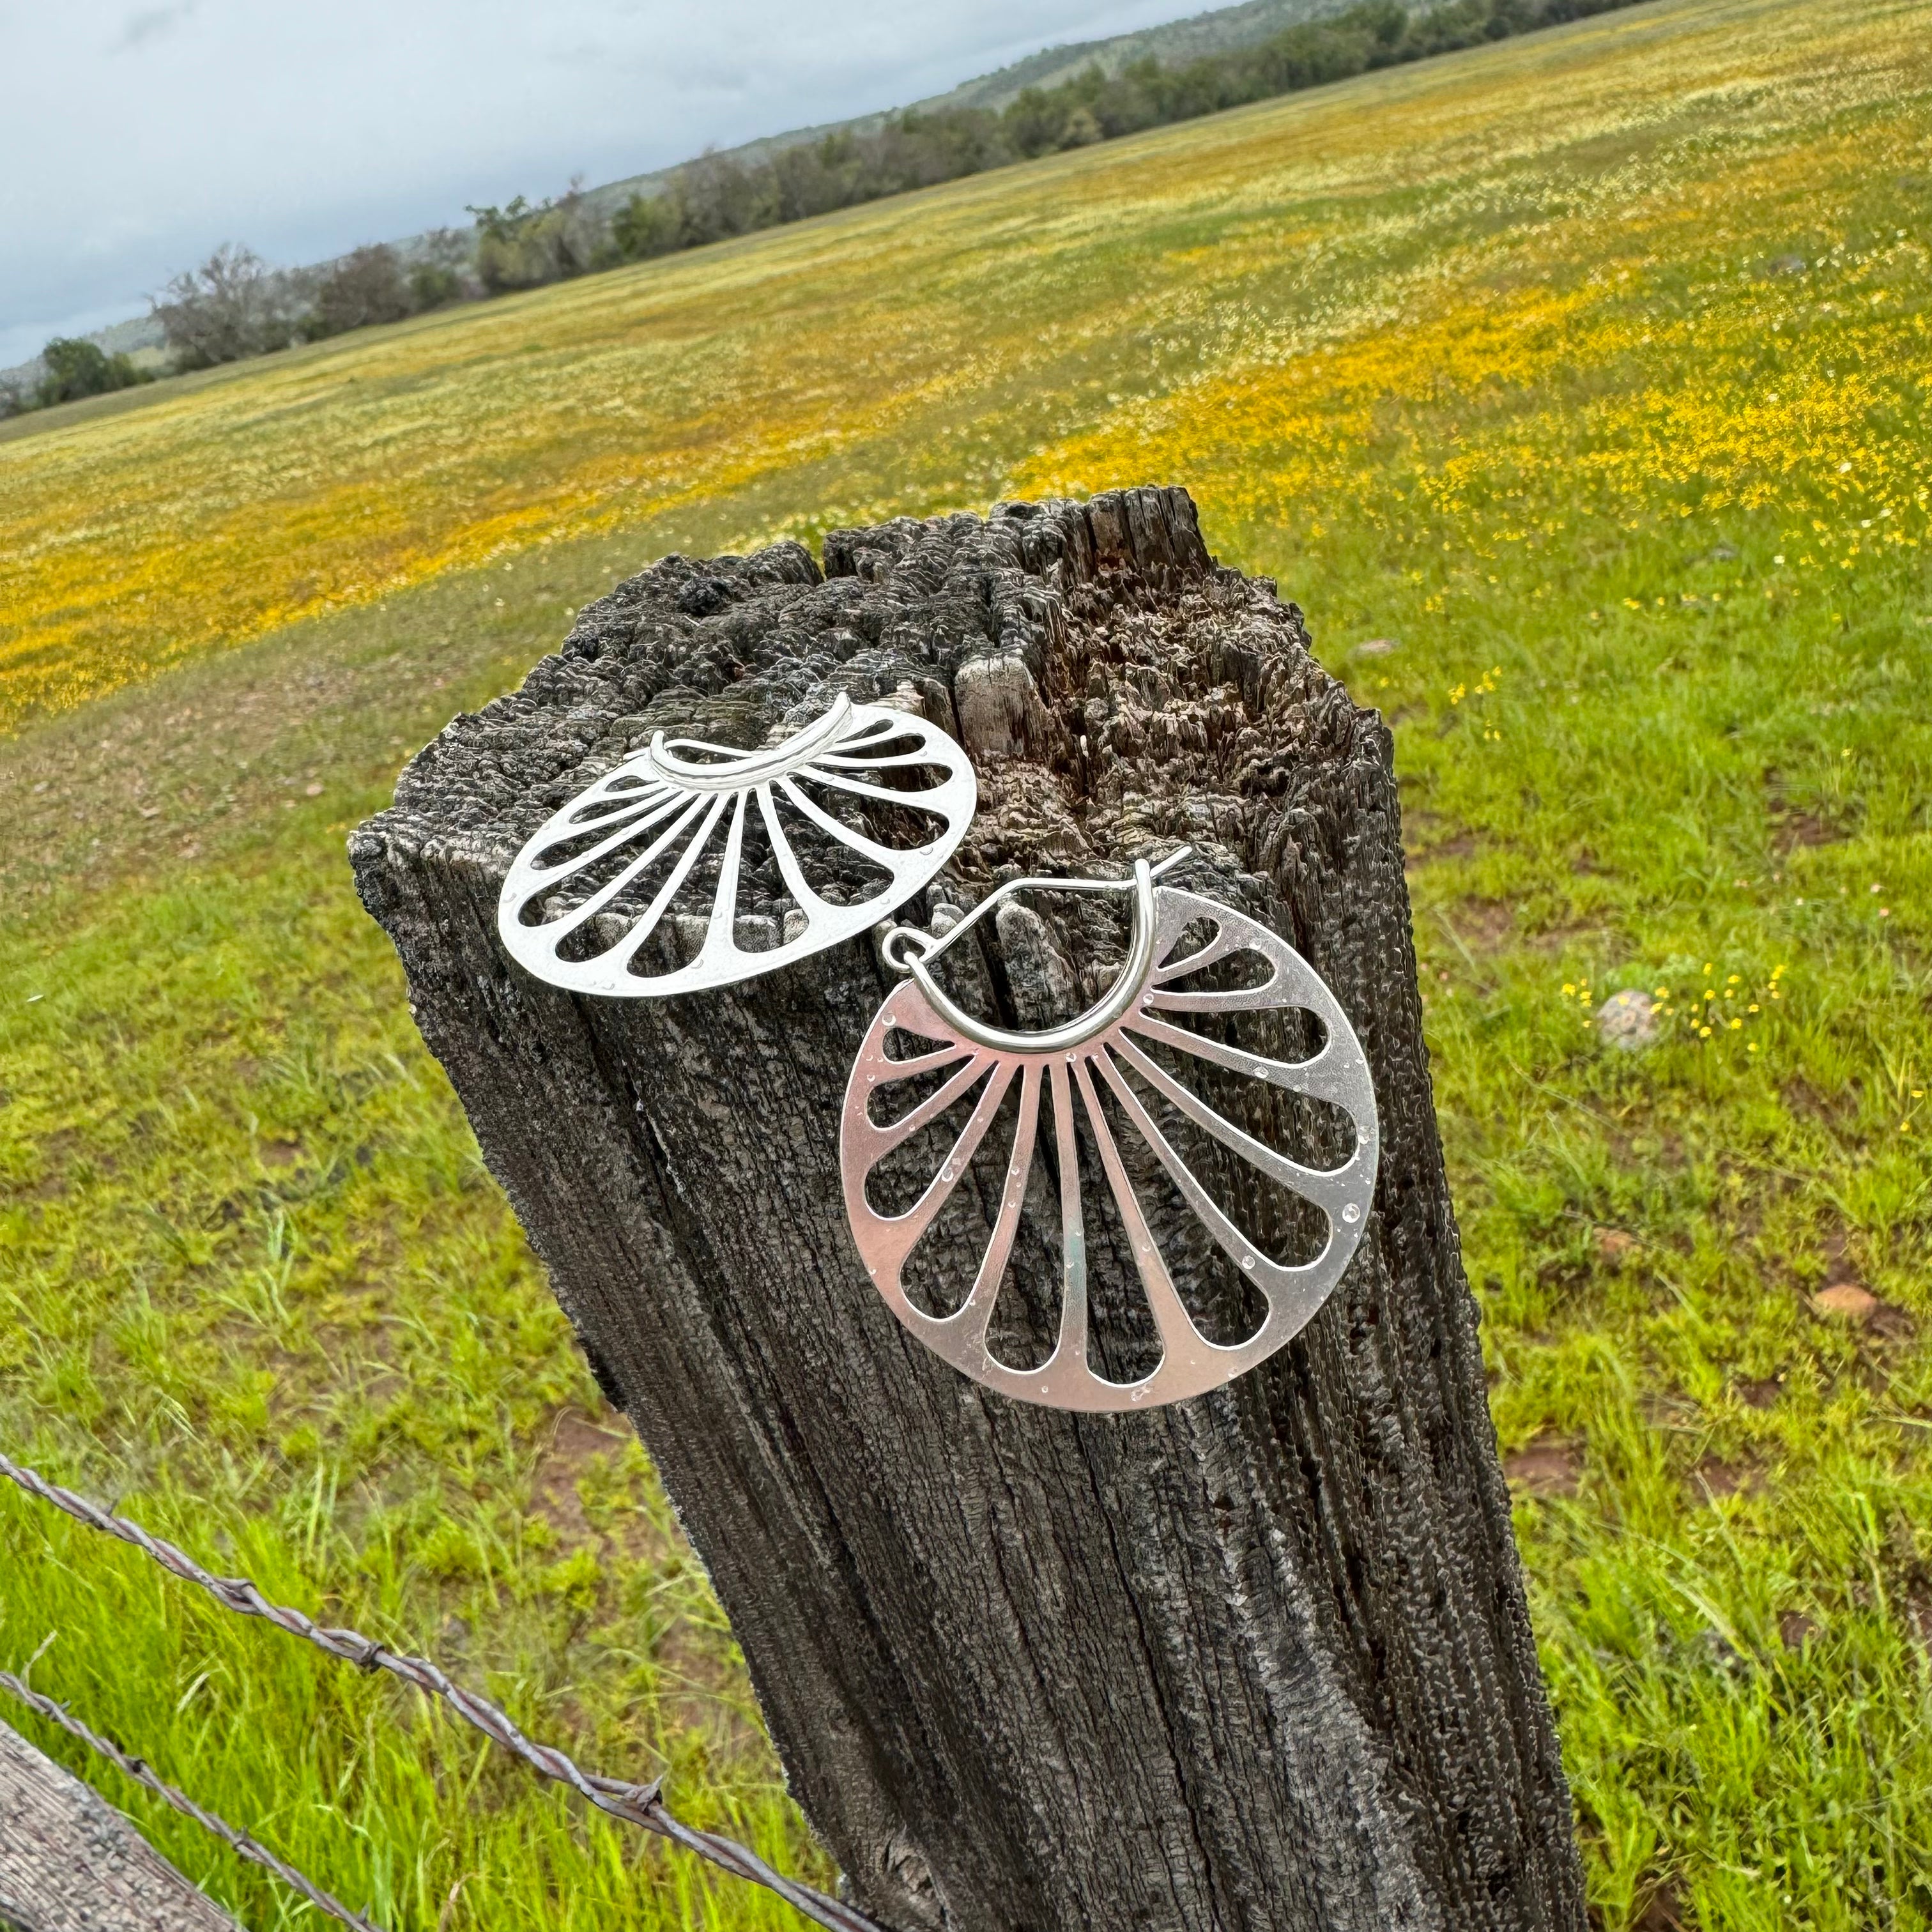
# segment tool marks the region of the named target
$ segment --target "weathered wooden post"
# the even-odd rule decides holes
[[[0,1932],[236,1932],[235,1922],[171,1866],[93,1792],[0,1724]]]
[[[1313,662],[1298,610],[1209,557],[1184,490],[1147,489],[833,534],[820,571],[796,544],[701,563],[668,558],[590,608],[519,692],[452,724],[404,772],[395,803],[351,842],[359,890],[399,950],[423,1034],[444,1064],[605,1386],[640,1430],[730,1617],[796,1794],[864,1909],[892,1926],[986,1932],[1580,1930],[1584,1915],[1568,1797],[1534,1653],[1434,1118],[1415,979],[1389,734]],[[539,821],[660,726],[754,746],[787,710],[842,691],[944,722],[978,766],[979,816],[947,871],[956,906],[1017,872],[1075,872],[1191,842],[1197,881],[1287,936],[1334,988],[1366,1047],[1381,1114],[1382,1162],[1369,1232],[1340,1287],[1297,1340],[1224,1390],[1151,1412],[1090,1417],[1013,1402],[959,1376],[902,1330],[859,1265],[841,1198],[838,1114],[855,1049],[896,976],[860,941],[730,989],[670,1000],[579,1000],[509,964],[494,930],[506,868]],[[986,929],[982,992],[1029,1026],[1077,1008],[1107,981],[1121,934],[1042,910]],[[934,1266],[970,1279],[984,1226]]]

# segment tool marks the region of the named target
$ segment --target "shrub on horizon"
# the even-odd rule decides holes
[[[41,353],[47,372],[37,386],[32,406],[45,406],[134,386],[153,378],[137,368],[124,352],[109,355],[98,344],[88,339],[55,337],[49,340]]]

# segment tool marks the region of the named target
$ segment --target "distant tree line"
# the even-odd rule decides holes
[[[646,258],[801,219],[1006,164],[1124,136],[1610,10],[1631,0],[1458,0],[1412,10],[1396,0],[1367,0],[1330,18],[1290,26],[1258,44],[1171,66],[1148,56],[1109,76],[1097,64],[1051,88],[1028,88],[1002,110],[963,107],[903,112],[871,134],[838,131],[753,162],[709,154],[675,171],[657,194],[634,195],[616,214],[592,266]]]
[[[198,268],[176,276],[152,304],[177,370],[203,368],[374,324],[394,321],[480,292],[470,275],[470,240],[459,231],[444,228],[424,238],[407,256],[391,244],[367,244],[320,268],[276,270],[248,248],[226,243]]]
[[[472,238],[460,231],[444,228],[421,239],[407,254],[387,243],[360,247],[334,262],[316,268],[276,269],[245,246],[224,243],[198,267],[176,276],[151,306],[165,334],[167,365],[173,374],[202,369],[413,314],[494,291],[477,275]],[[127,353],[110,355],[93,341],[56,338],[40,352],[46,374],[31,388],[0,386],[0,416],[104,393],[154,380],[158,370],[139,368]]]
[[[470,208],[472,230],[440,230],[404,251],[388,244],[363,246],[320,269],[274,269],[247,248],[225,244],[197,268],[177,276],[152,304],[176,370],[202,368],[465,301],[523,290],[770,227],[944,182],[1610,10],[1632,0],[1452,0],[1410,8],[1397,0],[1366,0],[1329,18],[1294,26],[1254,46],[1168,66],[1148,56],[1110,76],[1096,64],[1054,86],[1028,88],[1004,109],[952,108],[901,112],[871,133],[836,132],[752,162],[709,154],[672,172],[656,193],[635,194],[607,218],[575,184],[556,198]],[[124,356],[109,356],[93,343],[56,339],[43,353],[48,374],[30,394],[0,393],[0,412],[70,400],[150,379]]]

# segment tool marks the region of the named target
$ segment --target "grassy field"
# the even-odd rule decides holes
[[[16,830],[0,870],[16,914],[0,945],[0,1442],[296,1600],[433,1654],[603,1769],[667,1773],[675,1803],[825,1881],[759,1733],[729,1636],[638,1451],[598,1396],[406,1014],[394,962],[352,899],[340,844],[416,743],[519,676],[583,602],[667,548],[710,551],[878,516],[1148,479],[1189,484],[1214,547],[1306,607],[1322,658],[1394,722],[1439,1101],[1544,1652],[1604,1928],[1932,1928],[1932,0],[1663,0],[1602,20],[651,265],[0,427],[0,806]],[[0,1496],[0,1663],[16,1668],[53,1634],[34,1680],[394,1928],[780,1925],[790,1915],[584,1819],[392,1691],[220,1619],[123,1557]],[[102,1780],[251,1927],[296,1916],[272,1886]],[[1601,1045],[1596,1012],[1628,991],[1658,1032],[1640,1053]]]

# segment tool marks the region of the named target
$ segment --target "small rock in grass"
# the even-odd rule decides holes
[[[1813,1307],[1819,1313],[1849,1321],[1862,1326],[1870,1322],[1880,1306],[1878,1298],[1857,1283],[1844,1282],[1826,1287],[1813,1298]]]
[[[1354,656],[1372,657],[1388,655],[1399,648],[1399,640],[1384,638],[1363,641],[1354,646]]]
[[[1906,1310],[1880,1300],[1858,1283],[1844,1282],[1828,1286],[1812,1299],[1816,1312],[1847,1321],[1868,1329],[1884,1340],[1903,1340],[1915,1333],[1915,1323]]]
[[[1618,1265],[1638,1252],[1642,1245],[1636,1238],[1624,1231],[1611,1228],[1598,1228],[1594,1232],[1594,1242],[1600,1259],[1610,1265]]]
[[[1602,1042],[1627,1051],[1636,1051],[1654,1042],[1658,1029],[1650,997],[1636,989],[1626,989],[1609,996],[1598,1010],[1594,1021]]]

